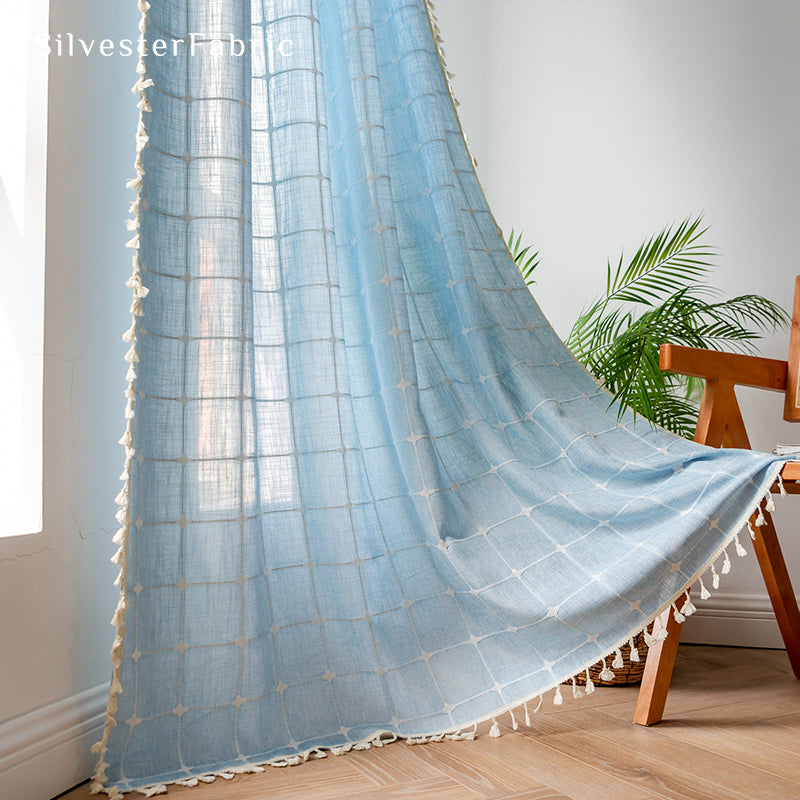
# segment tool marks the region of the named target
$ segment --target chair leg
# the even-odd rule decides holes
[[[662,616],[662,622],[667,632],[667,638],[649,648],[633,722],[645,726],[654,725],[662,719],[680,639],[682,624],[675,621],[670,608]]]
[[[771,515],[764,511],[765,525],[756,528],[757,534],[754,543],[754,547],[779,627],[795,677],[800,678],[800,611],[773,523]]]

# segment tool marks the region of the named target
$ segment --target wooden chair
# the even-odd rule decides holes
[[[660,365],[663,370],[704,379],[705,383],[694,441],[715,447],[751,448],[734,391],[736,385],[756,387],[785,393],[784,419],[800,422],[800,275],[796,280],[789,360],[785,361],[664,344],[660,353]],[[754,547],[794,674],[800,679],[800,613],[770,513],[764,511],[765,525],[758,527]],[[675,621],[672,614],[665,612],[663,620],[669,636],[649,650],[634,719],[636,723],[648,726],[659,722],[662,718],[678,646],[682,625]],[[788,493],[800,494],[800,462],[787,464],[781,473],[784,486]]]

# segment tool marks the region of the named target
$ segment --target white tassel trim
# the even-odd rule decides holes
[[[135,384],[137,373],[134,365],[139,361],[137,345],[137,319],[143,315],[141,301],[149,294],[141,279],[140,249],[141,245],[140,230],[144,168],[142,153],[149,141],[143,115],[151,109],[144,91],[154,85],[152,80],[145,77],[146,69],[144,58],[145,44],[144,37],[148,24],[147,14],[150,8],[149,0],[136,0],[141,15],[138,26],[142,34],[137,47],[140,56],[136,67],[137,79],[132,91],[140,96],[137,105],[139,116],[135,137],[136,150],[134,164],[135,177],[126,182],[126,188],[136,191],[136,196],[129,206],[133,218],[126,221],[126,228],[134,234],[125,245],[132,250],[132,274],[126,284],[134,293],[130,309],[132,323],[122,338],[131,345],[125,356],[129,366],[126,373],[125,408],[124,415],[127,422],[125,432],[119,441],[125,452],[125,463],[121,476],[124,485],[114,500],[120,507],[115,516],[120,525],[112,540],[118,548],[111,560],[121,568],[113,584],[120,589],[120,599],[111,621],[117,630],[111,650],[112,680],[105,715],[105,726],[101,740],[93,746],[92,752],[98,755],[98,764],[92,788],[102,792],[106,778],[105,769],[108,765],[104,758],[111,730],[116,724],[115,716],[118,708],[118,696],[123,692],[120,675],[127,603],[126,567],[131,518],[130,512],[131,494],[130,476],[135,451],[133,447],[132,420],[134,416]],[[156,784],[140,791],[147,797],[166,793],[166,784]],[[111,800],[123,797],[116,786],[106,790]],[[196,785],[199,779],[187,779]]]

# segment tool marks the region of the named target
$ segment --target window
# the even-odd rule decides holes
[[[0,95],[4,110],[0,134],[0,537],[35,533],[42,530],[42,444],[44,281],[47,100],[48,60],[36,46],[36,35],[48,30],[48,0],[0,0],[4,23],[0,28],[0,73],[5,77]]]

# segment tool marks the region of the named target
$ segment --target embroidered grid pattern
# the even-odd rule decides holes
[[[145,296],[134,332],[137,364],[124,589],[125,625],[117,700],[100,781],[118,791],[297,760],[389,734],[414,739],[466,727],[541,694],[611,653],[713,564],[772,483],[782,460],[758,453],[709,451],[623,415],[560,343],[515,270],[481,191],[449,95],[423,0],[169,0],[143,10],[149,36],[175,41],[202,30],[193,45],[147,61],[146,123],[137,245]],[[250,44],[242,57],[228,52],[230,35]]]

